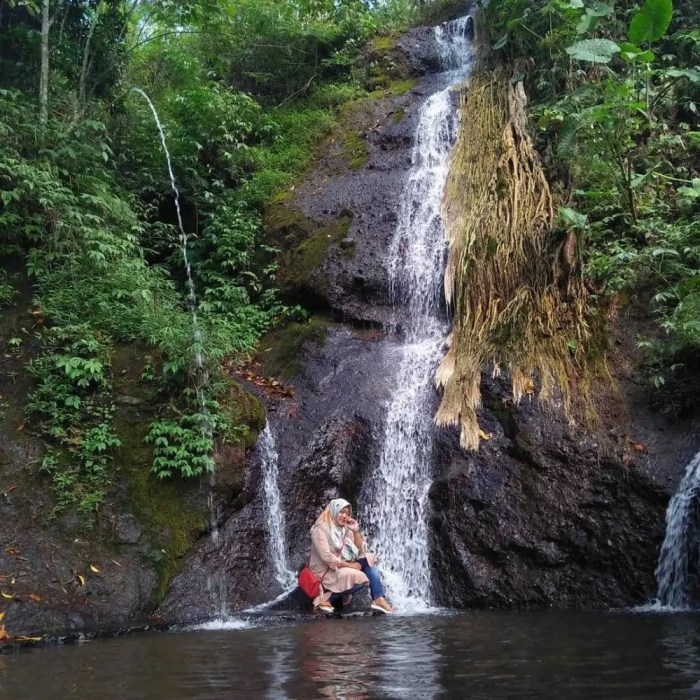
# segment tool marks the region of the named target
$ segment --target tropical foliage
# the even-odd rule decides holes
[[[211,470],[213,442],[238,435],[219,402],[228,392],[219,378],[221,358],[250,351],[263,331],[295,311],[282,305],[275,290],[275,249],[266,243],[260,226],[264,207],[309,164],[316,143],[327,132],[340,105],[363,94],[363,45],[374,33],[393,30],[422,18],[440,2],[340,0],[6,0],[0,4],[0,260],[0,304],[9,307],[29,282],[39,351],[27,367],[35,381],[26,406],[30,427],[47,442],[40,470],[50,476],[59,507],[72,506],[85,515],[100,507],[110,487],[110,457],[119,446],[113,423],[112,361],[126,344],[140,344],[155,358],[143,372],[162,406],[147,435],[154,452],[153,471],[159,476],[193,476]],[[152,99],[161,121],[179,194],[177,203],[156,124],[145,95]],[[185,238],[196,296],[190,293],[182,247]],[[5,339],[5,351],[14,349],[15,337]]]
[[[523,81],[531,100],[528,114],[536,127],[536,140],[559,204],[559,231],[573,235],[582,279],[588,291],[588,315],[613,314],[621,303],[650,305],[658,325],[639,336],[639,345],[646,350],[649,381],[656,390],[653,399],[674,413],[697,404],[698,387],[694,369],[700,354],[700,150],[700,12],[696,3],[666,0],[608,3],[589,0],[501,0],[490,3],[488,13],[495,56],[512,66],[513,81]]]

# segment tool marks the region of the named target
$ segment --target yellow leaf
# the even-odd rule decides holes
[[[3,641],[9,638],[6,632],[5,627],[4,625],[0,625],[0,641]]]
[[[29,596],[28,596],[32,601],[39,602],[41,601],[41,597],[39,595],[35,594],[29,594]]]
[[[42,641],[44,637],[18,636],[11,639],[14,641]]]
[[[492,436],[490,433],[487,433],[481,430],[479,430],[479,437],[483,440],[490,440]]]
[[[92,565],[89,566],[91,572],[96,574],[99,573],[100,573],[100,571],[96,566]]]
[[[14,596],[11,594],[9,594],[4,591],[0,591],[0,593],[4,599],[10,600],[14,600]]]
[[[0,612],[0,621],[1,623],[3,619],[4,621],[5,613],[5,612]]]
[[[76,576],[79,581],[81,586],[85,586],[85,578],[84,576],[80,574],[76,574]]]

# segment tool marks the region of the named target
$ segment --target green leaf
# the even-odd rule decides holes
[[[679,78],[684,77],[694,83],[700,82],[700,68],[689,68],[687,69],[673,69],[665,71],[664,75],[671,77]]]
[[[611,5],[601,2],[593,2],[590,7],[586,7],[586,14],[597,17],[609,16],[614,13],[614,9]]]
[[[692,187],[687,187],[683,186],[678,188],[677,192],[683,197],[691,199],[696,199],[700,198],[700,178],[694,178],[692,181]]]
[[[559,206],[559,216],[563,224],[570,228],[586,229],[588,225],[588,219],[586,215],[582,214],[574,209],[569,207]]]
[[[628,33],[629,40],[635,44],[640,44],[645,41],[652,42],[657,40],[664,36],[672,19],[673,9],[672,0],[646,0],[643,6],[632,18]]]
[[[492,46],[493,50],[498,50],[502,48],[507,44],[509,37],[507,33],[504,33]]]
[[[590,14],[583,14],[579,20],[577,24],[576,29],[577,34],[584,34],[590,31],[595,20],[594,16]]]
[[[622,59],[629,63],[651,63],[655,58],[654,53],[650,50],[643,51],[642,49],[629,42],[622,42],[620,45]]]
[[[620,47],[615,42],[605,39],[584,39],[566,48],[566,51],[573,59],[583,61],[595,63],[609,63],[612,59],[614,55],[620,51]]]

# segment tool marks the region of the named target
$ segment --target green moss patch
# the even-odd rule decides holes
[[[271,376],[284,380],[291,379],[300,372],[300,355],[305,344],[314,343],[321,346],[325,344],[329,323],[328,319],[318,316],[313,316],[305,322],[299,323],[291,323],[283,328],[273,331],[263,339],[258,356],[266,376]]]
[[[397,43],[401,35],[397,30],[388,34],[374,37],[369,43],[368,46],[367,51],[370,56],[376,53],[379,54],[389,52],[396,48]]]
[[[312,273],[322,266],[331,245],[339,245],[344,241],[352,221],[352,214],[344,210],[337,219],[325,222],[321,222],[307,217],[298,210],[280,205],[271,209],[266,218],[266,231],[268,241],[283,251],[280,257],[280,271],[278,277],[281,289],[288,292],[295,288],[308,287]]]
[[[397,96],[401,96],[405,94],[410,90],[417,85],[418,81],[416,78],[407,78],[393,81],[387,81],[386,84],[370,92],[368,96],[371,99],[380,99],[390,95]]]
[[[219,401],[222,411],[232,426],[240,426],[235,432],[225,437],[233,445],[249,450],[256,442],[259,434],[264,428],[266,420],[265,410],[260,400],[241,385],[231,380],[228,392]]]
[[[364,166],[367,162],[369,155],[369,151],[367,143],[357,131],[352,131],[345,134],[343,156],[346,160],[350,169],[356,169]]]

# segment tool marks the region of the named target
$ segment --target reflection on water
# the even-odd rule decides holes
[[[269,700],[286,699],[381,700],[463,698],[562,698],[654,700],[673,696],[700,697],[700,616],[692,614],[673,615],[612,613],[497,613],[482,612],[439,617],[389,618],[357,618],[286,624],[262,616],[249,628],[138,635],[71,646],[48,647],[0,656],[0,697],[39,700],[58,698],[100,698],[106,700],[203,700],[233,698]]]
[[[664,632],[661,641],[663,652],[661,662],[664,668],[680,678],[687,680],[689,689],[700,694],[700,619],[695,615],[670,615],[663,619]]]

